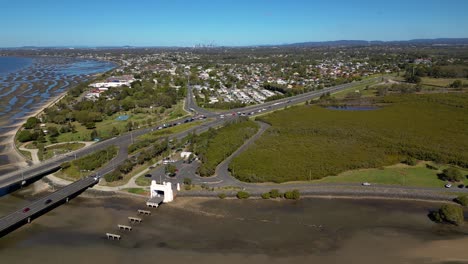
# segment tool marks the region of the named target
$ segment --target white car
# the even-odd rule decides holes
[[[451,184],[447,183],[445,186],[445,188],[451,188],[453,186]]]
[[[224,115],[220,115],[220,118],[224,118]]]
[[[372,185],[368,182],[364,182],[363,181],[362,186],[369,186]]]

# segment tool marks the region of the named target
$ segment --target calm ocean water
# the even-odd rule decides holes
[[[7,73],[16,71],[28,66],[32,63],[33,59],[29,58],[17,57],[0,57],[0,75],[3,75]]]

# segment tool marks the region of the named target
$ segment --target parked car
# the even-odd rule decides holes
[[[368,182],[363,182],[362,185],[365,186],[369,186],[372,185]]]
[[[27,213],[26,212],[30,211],[30,208],[28,207],[23,209],[23,213]]]
[[[451,184],[447,183],[445,186],[445,188],[451,188],[453,186]]]
[[[151,178],[153,176],[150,174],[145,174],[144,176],[148,178]]]

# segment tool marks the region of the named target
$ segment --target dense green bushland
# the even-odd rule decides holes
[[[299,180],[317,179],[349,170],[363,168],[374,168],[397,163],[412,158],[422,160],[430,160],[441,163],[447,163],[468,168],[468,94],[443,94],[415,95],[411,94],[390,96],[377,99],[377,103],[385,104],[381,109],[370,111],[347,111],[331,110],[315,106],[307,106],[295,107],[274,113],[261,119],[272,125],[247,151],[236,157],[230,165],[230,169],[238,179],[249,182],[262,182],[266,181],[281,182]]]
[[[108,162],[117,155],[118,148],[114,146],[111,146],[107,148],[106,149],[95,152],[91,154],[87,155],[72,162],[73,165],[77,167],[81,170],[89,170],[91,171],[101,167],[103,165]]]
[[[213,129],[199,135],[193,135],[190,140],[192,143],[191,148],[199,157],[202,163],[198,169],[198,173],[202,176],[210,176],[214,174],[217,165],[230,155],[244,143],[244,141],[254,135],[258,129],[258,125],[252,121],[243,118],[232,122],[227,123],[225,126],[217,130]]]

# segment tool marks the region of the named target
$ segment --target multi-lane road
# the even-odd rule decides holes
[[[139,136],[157,130],[157,126],[130,132],[120,136],[100,142],[76,151],[50,159],[39,164],[19,170],[0,176],[0,190],[9,186],[18,185],[48,174],[59,168],[60,164],[67,161],[71,161],[75,159],[89,154],[95,151],[104,149],[112,145],[118,146],[121,150],[118,157],[114,159],[112,165],[115,166],[124,161],[127,157],[126,149],[132,143],[133,139]],[[242,113],[254,115],[283,108],[286,106],[303,102],[320,96],[325,93],[331,93],[346,89],[356,85],[357,83],[349,83],[327,88],[318,91],[314,91],[257,105],[234,109],[220,113],[213,113],[197,106],[193,99],[192,88],[188,88],[185,109],[190,110],[195,114],[202,114],[208,117],[214,118],[214,121],[206,122],[198,126],[172,136],[176,138],[182,138],[195,131],[200,132],[206,131],[211,127],[216,127],[221,125],[234,113]],[[376,79],[368,79],[359,83],[370,83]],[[172,121],[171,123],[176,124],[184,121],[184,119]],[[108,168],[104,168],[101,172],[106,173],[110,171]],[[221,118],[222,114],[226,118]]]

